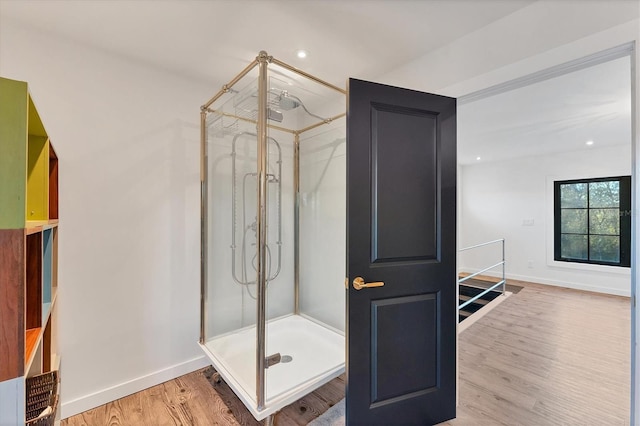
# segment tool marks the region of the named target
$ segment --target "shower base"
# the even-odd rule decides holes
[[[266,400],[264,409],[258,412],[256,400],[256,326],[249,327],[211,339],[201,346],[220,375],[242,401],[257,420],[261,420],[304,396],[343,373],[345,369],[345,336],[340,333],[300,315],[290,315],[272,320],[267,323],[266,344],[266,357],[279,352],[282,357],[289,356],[292,360],[274,365],[266,370]]]

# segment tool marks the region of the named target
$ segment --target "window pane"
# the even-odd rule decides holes
[[[587,209],[561,209],[561,233],[572,233],[587,234]]]
[[[576,184],[564,184],[560,185],[560,190],[561,208],[587,208],[587,193],[588,185],[585,183],[578,183]]]
[[[590,236],[590,260],[612,262],[620,262],[620,241],[619,237],[607,236]]]
[[[600,207],[619,207],[619,181],[609,181],[605,182],[593,182],[589,184],[589,208]]]
[[[588,256],[587,243],[587,235],[561,235],[561,257],[568,259],[580,259],[587,260]]]
[[[589,209],[589,233],[594,234],[619,235],[620,231],[620,214],[618,209]]]

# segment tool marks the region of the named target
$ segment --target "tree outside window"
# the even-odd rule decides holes
[[[554,183],[555,201],[555,260],[562,261],[620,266],[630,266],[631,196],[630,176],[622,177],[558,181]]]

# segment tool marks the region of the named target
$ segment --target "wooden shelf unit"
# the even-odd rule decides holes
[[[0,388],[0,424],[24,424],[26,409],[25,378],[58,369],[60,357],[57,352],[57,327],[58,249],[58,158],[29,92],[27,83],[0,78],[0,188],[0,289]]]

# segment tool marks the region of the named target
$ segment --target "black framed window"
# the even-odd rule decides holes
[[[554,244],[555,261],[562,261],[630,267],[631,219],[631,176],[559,181],[554,182]]]

